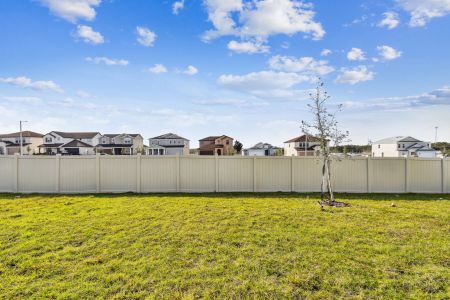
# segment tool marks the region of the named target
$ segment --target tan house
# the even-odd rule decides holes
[[[38,152],[38,146],[42,144],[43,140],[43,136],[42,134],[30,131],[22,131],[22,154],[27,155],[32,155]],[[20,153],[20,132],[13,133],[0,135],[0,140],[3,145],[3,151],[5,155],[12,155]]]
[[[144,153],[144,149],[143,138],[140,134],[130,134],[124,133],[122,134],[105,134],[100,137],[99,142],[95,147],[97,153],[102,153],[112,155],[134,155],[140,153]]]
[[[199,152],[198,150],[199,155],[233,155],[234,153],[233,143],[234,139],[230,137],[225,135],[219,136],[210,136],[203,139],[199,140]]]
[[[317,137],[309,135],[304,135],[297,137],[284,142],[284,156],[316,156],[320,154],[320,141]]]

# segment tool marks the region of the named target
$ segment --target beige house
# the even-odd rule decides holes
[[[144,153],[144,149],[143,138],[140,134],[131,134],[123,133],[121,134],[105,134],[100,137],[99,142],[95,147],[96,153],[102,153],[112,155],[134,155],[140,153]]]
[[[233,145],[234,139],[230,137],[225,135],[219,136],[210,136],[203,139],[199,140],[199,152],[198,150],[199,155],[234,155],[234,150]]]
[[[30,131],[22,131],[22,154],[27,155],[32,155],[38,152],[38,146],[42,144],[43,140],[43,136],[42,134]],[[20,132],[13,133],[0,135],[0,140],[3,144],[4,155],[12,155],[20,153]]]
[[[320,143],[319,139],[313,136],[309,135],[304,135],[297,137],[284,142],[284,156],[317,156],[320,152]]]

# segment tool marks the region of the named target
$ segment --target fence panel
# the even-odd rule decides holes
[[[409,159],[408,175],[409,187],[409,192],[426,193],[440,193],[442,190],[442,164],[441,160],[427,159],[422,158],[420,159]]]
[[[177,176],[176,171],[177,169],[176,162],[177,164],[176,157],[149,157],[141,156],[141,192],[177,192]]]
[[[336,160],[332,161],[332,181],[334,188],[336,192],[368,192],[368,184],[367,159],[351,158],[346,159]]]
[[[255,163],[255,191],[260,192],[278,192],[276,191],[291,192],[291,158],[287,157],[276,157],[272,158],[268,157],[254,157]]]
[[[52,193],[57,192],[57,174],[56,161],[55,157],[41,157],[37,158],[30,156],[32,157],[20,157],[18,160],[18,191],[25,193]]]
[[[253,191],[253,160],[245,158],[237,157],[219,157],[218,160],[218,191],[227,192],[249,192]]]
[[[216,183],[215,178],[216,174],[215,157],[186,157],[179,157],[180,168],[179,169],[179,191],[184,192],[215,192]]]
[[[446,159],[443,161],[444,165],[444,176],[443,180],[444,186],[443,192],[446,193],[450,193],[450,159]]]
[[[15,181],[16,179],[14,173],[15,175],[15,161],[14,157],[6,156],[1,156],[0,159],[0,192],[14,192],[15,190]]]
[[[137,192],[137,158],[134,156],[118,156],[114,157],[100,156],[100,192]]]
[[[390,193],[402,193],[406,191],[406,159],[398,158],[371,158],[371,165],[369,174],[371,187],[371,192]]]
[[[310,157],[302,158],[293,157],[293,162],[292,160],[293,168],[293,179],[293,191],[298,192],[319,192],[321,184],[321,163],[322,163],[320,159]]]
[[[60,162],[60,192],[67,193],[81,193],[79,192],[87,193],[96,192],[96,164],[95,157],[61,157]]]

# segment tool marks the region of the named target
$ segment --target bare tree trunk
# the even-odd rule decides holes
[[[335,201],[333,188],[331,178],[331,162],[329,158],[327,160],[328,178],[328,183],[330,198],[330,199],[333,203]]]

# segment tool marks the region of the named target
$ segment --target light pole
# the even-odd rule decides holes
[[[20,140],[20,156],[22,156],[23,141],[22,134],[22,123],[29,122],[27,121],[20,120],[19,122],[20,124],[20,134],[19,132]]]
[[[435,126],[435,143],[437,143],[438,130],[438,126]]]

